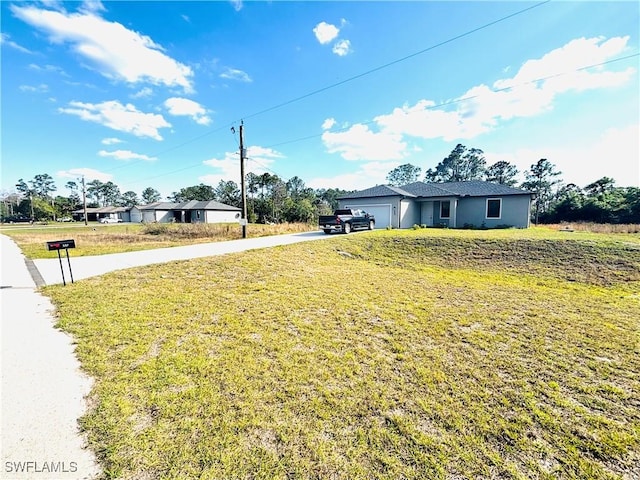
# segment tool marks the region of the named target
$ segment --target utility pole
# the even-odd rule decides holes
[[[85,178],[83,174],[82,178],[82,182],[83,202],[84,222],[85,226],[88,225],[87,214],[86,192],[85,183]]]
[[[242,231],[242,237],[243,239],[247,237],[246,227],[247,223],[247,207],[246,196],[245,173],[245,153],[243,133],[243,123],[242,121],[239,128],[240,130],[240,164],[241,186],[241,201],[242,215],[241,219]]]
[[[30,191],[29,194],[31,210],[31,216],[32,224],[35,220],[34,210],[33,199],[33,192]]]

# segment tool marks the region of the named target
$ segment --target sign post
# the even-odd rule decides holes
[[[71,283],[74,283],[70,260],[68,250],[70,248],[76,248],[75,241],[76,240],[71,239],[67,240],[54,241],[46,242],[47,250],[50,251],[57,251],[62,275],[63,285],[66,286],[65,278],[60,251],[60,250],[65,249],[71,279]]]

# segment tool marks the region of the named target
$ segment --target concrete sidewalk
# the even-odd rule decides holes
[[[331,237],[321,232],[306,232],[304,233],[290,234],[192,245],[105,255],[84,257],[73,257],[73,250],[69,251],[72,272],[74,281],[100,275],[109,272],[139,266],[220,255],[243,251],[322,239]],[[32,261],[42,278],[42,283],[47,285],[63,283],[60,263],[57,259],[40,259]],[[70,274],[67,260],[63,250],[62,255],[62,264],[66,281],[70,283]]]
[[[84,448],[85,441],[78,428],[78,419],[86,410],[85,396],[90,392],[91,380],[81,372],[74,353],[74,347],[71,337],[54,328],[53,307],[48,298],[38,293],[21,252],[14,242],[4,235],[0,235],[1,284],[0,295],[2,319],[0,332],[2,351],[0,358],[1,396],[0,479],[93,479],[100,471],[91,452]]]

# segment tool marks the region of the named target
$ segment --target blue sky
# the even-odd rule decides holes
[[[583,186],[604,176],[613,177],[619,186],[640,186],[639,121],[639,3],[635,1],[607,2],[340,2],[154,1],[134,2],[2,2],[1,8],[2,190],[12,191],[17,180],[48,172],[55,179],[59,194],[68,194],[63,184],[81,177],[115,182],[122,192],[154,187],[164,195],[201,182],[215,186],[220,179],[239,181],[238,126],[244,120],[249,172],[277,174],[285,180],[297,175],[313,188],[361,189],[385,182],[386,173],[402,163],[413,163],[425,171],[440,162],[458,143],[484,151],[488,164],[507,159],[523,171],[541,158],[548,158],[562,173],[563,181]]]

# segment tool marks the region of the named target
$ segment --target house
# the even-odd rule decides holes
[[[147,205],[128,207],[87,207],[87,221],[98,221],[104,218],[120,219],[122,222],[147,223],[157,222],[162,223],[216,223],[235,222],[239,221],[241,214],[241,209],[215,201],[193,201],[178,203],[158,202]],[[80,220],[84,218],[84,210],[80,209],[73,212],[73,219]]]
[[[375,216],[377,228],[409,228],[416,224],[430,226],[445,226],[450,228],[481,227],[494,228],[500,226],[510,226],[520,228],[528,228],[530,224],[530,210],[533,193],[528,191],[499,184],[482,181],[467,181],[463,182],[428,183],[416,182],[400,187],[381,185],[345,195],[339,198],[339,208],[361,209]]]
[[[235,222],[239,221],[241,214],[241,209],[236,207],[225,204],[215,201],[191,201],[179,203],[158,202],[147,205],[130,207],[130,221],[148,223],[156,222],[163,223],[171,222],[180,223],[216,223]]]
[[[98,221],[104,218],[109,218],[118,219],[123,222],[130,222],[130,217],[129,212],[130,208],[126,207],[87,207],[87,221]],[[72,212],[72,217],[77,221],[83,220],[84,216],[84,209],[80,209]]]

